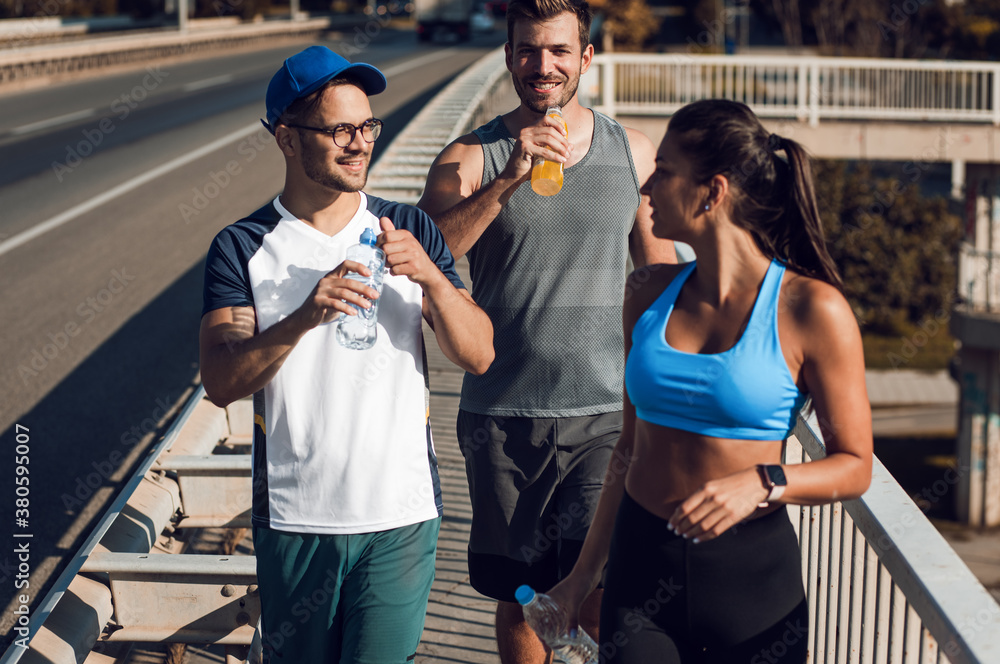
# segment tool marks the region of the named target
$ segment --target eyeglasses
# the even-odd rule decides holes
[[[366,121],[360,125],[356,126],[349,123],[341,123],[330,129],[293,124],[287,124],[288,127],[300,129],[326,134],[331,136],[335,145],[342,148],[346,148],[354,141],[357,131],[360,130],[363,138],[367,143],[373,143],[380,135],[383,124],[381,120],[372,118]]]

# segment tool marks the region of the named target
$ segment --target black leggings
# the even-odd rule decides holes
[[[807,657],[808,613],[803,590],[799,545],[784,508],[737,526],[715,539],[695,544],[668,531],[665,520],[645,510],[626,493],[617,515],[606,575],[600,622],[601,664],[803,664]]]

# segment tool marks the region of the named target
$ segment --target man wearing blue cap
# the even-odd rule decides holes
[[[314,46],[286,60],[268,86],[266,125],[286,159],[285,190],[270,203],[219,233],[207,256],[200,341],[202,377],[207,395],[220,407],[252,394],[254,398],[253,486],[252,517],[266,652],[271,662],[339,662],[386,664],[413,661],[423,626],[442,511],[440,486],[426,405],[426,363],[420,319],[428,320],[445,355],[468,372],[483,373],[493,359],[492,325],[464,288],[442,236],[428,216],[415,208],[364,194],[372,145],[381,131],[381,121],[373,117],[368,97],[386,89],[385,77],[371,65],[351,63],[324,47]],[[338,318],[370,303],[379,298],[377,343],[362,351],[340,347],[335,338]],[[344,258],[366,228],[376,231],[388,268],[381,295],[362,282],[346,278],[351,271],[370,277],[368,267]]]

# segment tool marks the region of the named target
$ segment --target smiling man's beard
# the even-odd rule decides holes
[[[564,106],[573,98],[579,86],[580,74],[576,75],[565,80],[553,81],[562,84],[562,94],[555,100],[545,100],[536,98],[537,93],[530,89],[532,83],[536,82],[533,78],[527,83],[516,77],[512,77],[513,84],[519,98],[524,106],[537,113],[544,114],[548,107],[553,105]]]
[[[366,184],[371,152],[345,153],[341,155],[340,159],[348,159],[361,158],[365,161],[364,169],[358,174],[354,176],[346,176],[330,171],[327,166],[327,151],[319,151],[302,146],[302,164],[305,175],[311,180],[321,185],[346,193],[354,192],[362,190]]]

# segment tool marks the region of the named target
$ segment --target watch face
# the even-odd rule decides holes
[[[766,465],[765,470],[770,481],[777,486],[787,486],[787,481],[785,475],[781,466],[779,465]]]

